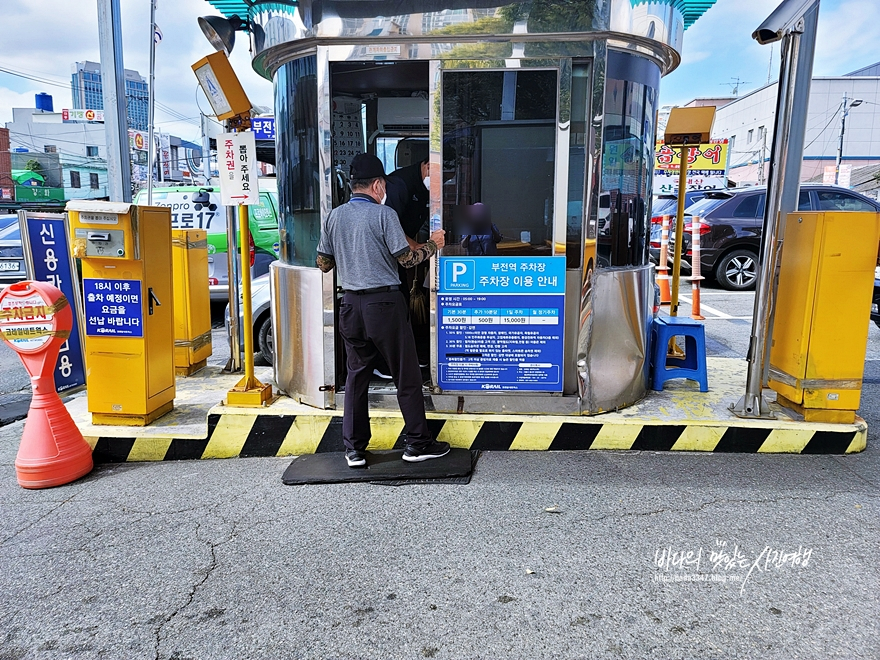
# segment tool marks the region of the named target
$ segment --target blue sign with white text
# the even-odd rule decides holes
[[[273,117],[251,118],[251,130],[254,134],[255,140],[275,140],[275,118]]]
[[[69,338],[60,348],[54,375],[56,391],[60,393],[86,385],[86,378],[80,331],[80,316],[78,312],[81,304],[77,298],[74,285],[76,274],[70,256],[65,218],[26,217],[26,231],[30,249],[33,279],[51,284],[62,291],[73,311],[73,324]]]
[[[440,289],[438,295],[438,385],[445,390],[528,391],[558,392],[562,390],[565,257],[506,257],[488,256],[484,257],[440,257]]]
[[[86,332],[87,336],[110,336],[143,337],[143,303],[140,280],[83,279],[85,306]]]

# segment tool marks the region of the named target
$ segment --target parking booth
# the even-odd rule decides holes
[[[276,379],[279,389],[298,401],[323,409],[343,407],[346,359],[338,331],[338,289],[334,271],[324,275],[314,264],[322,222],[335,206],[346,201],[349,162],[364,150],[382,157],[388,171],[430,159],[429,219],[421,234],[440,228],[447,231],[447,246],[431,262],[427,280],[430,309],[428,326],[415,332],[421,355],[427,355],[426,396],[433,411],[589,414],[622,408],[641,399],[646,392],[647,344],[654,297],[653,270],[648,258],[650,198],[660,76],[677,66],[685,20],[694,21],[705,9],[688,8],[689,3],[526,2],[501,5],[494,1],[416,0],[407,3],[328,0],[320,3],[254,3],[250,10],[254,69],[275,82],[276,158],[281,219],[280,260],[271,267]],[[474,216],[476,208],[501,236],[488,253],[476,248]],[[370,395],[373,408],[396,408],[393,383],[376,378]]]

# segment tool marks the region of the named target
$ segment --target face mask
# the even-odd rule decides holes
[[[380,204],[384,205],[386,202],[387,198],[387,194],[383,194]]]
[[[427,176],[423,179],[423,183],[426,189],[430,190],[430,178],[431,177]]]

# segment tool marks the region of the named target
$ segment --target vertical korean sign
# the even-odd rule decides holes
[[[255,141],[253,133],[244,131],[236,133],[223,133],[218,138],[218,168],[220,172],[220,188],[222,204],[228,206],[259,204],[259,191],[257,178]]]
[[[438,385],[445,390],[522,391],[558,392],[562,390],[563,364],[565,257],[440,257],[440,288],[438,296]]]
[[[25,254],[30,278],[36,281],[46,282],[60,289],[74,310],[72,328],[68,340],[61,346],[54,374],[57,393],[67,392],[86,385],[86,373],[80,332],[81,302],[76,271],[69,248],[66,215],[20,212],[19,216],[23,239],[26,246]]]

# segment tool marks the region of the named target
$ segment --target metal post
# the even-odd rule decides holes
[[[206,186],[210,184],[211,171],[210,162],[210,138],[208,134],[208,122],[209,120],[206,115],[200,113],[200,120],[202,135],[202,171],[204,178],[204,182]]]
[[[152,205],[153,171],[154,158],[152,149],[154,137],[154,114],[155,108],[154,104],[155,98],[154,90],[155,78],[155,50],[156,42],[155,38],[156,24],[155,20],[156,2],[151,0],[150,51],[150,64],[148,98],[148,111],[149,117],[148,122],[148,143],[150,146],[148,153],[147,205]]]
[[[119,0],[97,0],[99,38],[107,151],[108,193],[110,201],[132,202],[130,157],[128,141],[121,26]]]
[[[227,255],[229,318],[229,335],[230,357],[224,370],[231,373],[239,372],[242,368],[240,340],[239,291],[238,263],[236,257],[236,233],[237,216],[235,207],[227,207]]]
[[[835,168],[835,185],[839,185],[839,179],[842,156],[844,145],[845,123],[848,111],[847,102],[848,104],[846,92],[844,92],[842,102],[842,113],[839,137],[839,143],[836,157]]]
[[[687,173],[689,150],[687,142],[680,146],[681,151],[680,158],[680,170],[677,205],[673,267],[669,315],[673,317],[677,316],[679,303],[680,272],[684,226],[684,218],[685,200],[687,188]]]
[[[245,378],[239,385],[243,385],[247,389],[253,389],[256,384],[254,377],[254,360],[251,281],[250,274],[250,235],[248,215],[248,207],[241,204],[238,208],[238,218],[240,234],[241,270],[241,284],[244,324],[242,329],[243,335],[244,364]]]
[[[747,358],[748,364],[746,392],[736,404],[731,404],[730,409],[737,416],[749,418],[776,418],[762,394],[765,349],[772,317],[774,281],[778,256],[778,239],[784,180],[788,167],[790,135],[793,99],[793,73],[798,60],[800,40],[804,22],[802,18],[798,27],[783,38],[781,50],[781,73],[779,81],[776,117],[761,250],[761,269],[758,280],[753,313],[753,322]]]
[[[699,216],[693,216],[691,223],[692,275],[691,273],[692,291],[692,309],[691,318],[695,320],[705,320],[705,317],[701,315],[700,304],[700,281],[704,279],[701,274],[701,248],[700,244],[701,240],[701,220]]]

